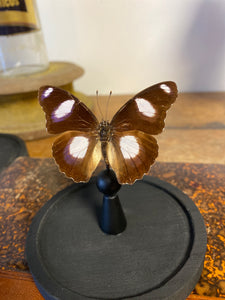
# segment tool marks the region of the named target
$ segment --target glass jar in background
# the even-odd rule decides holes
[[[43,71],[43,70],[47,69],[49,64],[45,45],[39,19],[35,0],[0,0],[0,76],[14,76],[21,75]]]

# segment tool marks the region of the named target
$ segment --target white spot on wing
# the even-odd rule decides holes
[[[53,116],[55,122],[60,121],[65,118],[69,116],[71,114],[75,100],[71,99],[72,100],[67,100],[62,103],[57,107],[53,113]]]
[[[78,136],[73,138],[69,146],[69,152],[71,156],[75,158],[82,159],[86,154],[88,147],[89,143],[88,138],[82,136]]]
[[[44,96],[45,97],[47,97],[52,93],[53,89],[54,88],[50,87],[46,90],[45,89]]]
[[[139,112],[140,112],[144,115],[148,117],[154,117],[156,112],[155,108],[152,106],[150,102],[142,98],[136,98],[135,101],[137,105]]]
[[[139,145],[135,137],[133,136],[123,136],[120,140],[120,145],[122,153],[124,158],[127,159],[133,158],[137,156],[139,152]]]
[[[170,87],[165,84],[161,84],[160,87],[162,89],[167,93],[169,93],[167,94],[171,93],[171,91]]]

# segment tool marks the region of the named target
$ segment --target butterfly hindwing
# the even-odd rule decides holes
[[[84,103],[80,102],[77,98],[68,92],[59,88],[51,86],[44,86],[39,89],[39,101],[46,115],[46,126],[49,133],[59,133],[70,130],[86,131],[84,132],[95,130],[98,124],[97,118],[94,115],[87,107]]]
[[[89,132],[72,131],[68,131],[57,138],[52,147],[53,156],[61,171],[65,173],[67,177],[72,177],[75,182],[87,182],[96,168],[101,158],[101,145],[100,141],[96,137],[96,136]]]
[[[119,131],[139,130],[146,133],[155,135],[161,133],[165,125],[164,122],[166,116],[166,112],[170,107],[175,100],[177,96],[177,88],[175,83],[170,81],[166,82],[162,82],[152,86],[142,91],[136,95],[123,106],[119,110],[114,116],[111,122],[111,125],[114,130]]]
[[[148,134],[144,133],[140,131],[132,130],[133,131],[120,132],[116,132],[113,136],[111,141],[108,146],[107,154],[111,168],[115,171],[118,181],[122,184],[133,184],[135,180],[140,179],[149,171],[150,167],[154,162],[158,154],[158,146],[155,138]]]

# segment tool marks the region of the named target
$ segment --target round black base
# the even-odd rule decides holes
[[[98,216],[102,202],[102,195],[98,191],[94,181],[87,184],[75,184],[55,195],[38,213],[34,219],[27,238],[26,253],[29,266],[35,281],[44,298],[53,300],[92,299],[164,299],[179,300],[184,299],[191,293],[201,274],[206,246],[206,233],[203,220],[195,204],[184,194],[172,185],[154,178],[147,177],[142,181],[138,181],[132,186],[122,186],[119,196],[127,219],[127,229],[119,235],[108,235],[102,232],[98,224]]]
[[[18,137],[14,135],[8,134],[0,134],[0,172],[5,168],[9,166],[17,157],[22,156],[27,156],[28,154],[24,141]]]

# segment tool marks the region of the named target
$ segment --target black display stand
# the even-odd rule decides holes
[[[124,231],[126,227],[126,218],[124,214],[123,209],[121,205],[120,200],[117,194],[121,187],[117,180],[115,172],[111,169],[107,168],[107,169],[101,172],[98,176],[96,182],[98,189],[103,195],[103,202],[99,219],[99,224],[102,231],[108,234],[112,234],[116,235]]]
[[[8,134],[0,134],[0,172],[11,164],[17,157],[22,156],[28,156],[28,154],[24,141],[18,137],[14,135]]]
[[[141,181],[137,181],[133,186],[123,186],[118,194],[126,216],[127,226],[122,233],[115,235],[109,235],[102,232],[99,226],[102,202],[102,194],[97,190],[94,178],[89,184],[74,184],[57,194],[45,204],[35,217],[31,225],[27,239],[26,254],[29,266],[37,286],[44,298],[49,300],[96,299],[152,299],[183,300],[191,293],[199,278],[202,270],[206,246],[206,233],[203,219],[197,208],[190,198],[173,186],[156,178],[146,177]]]

